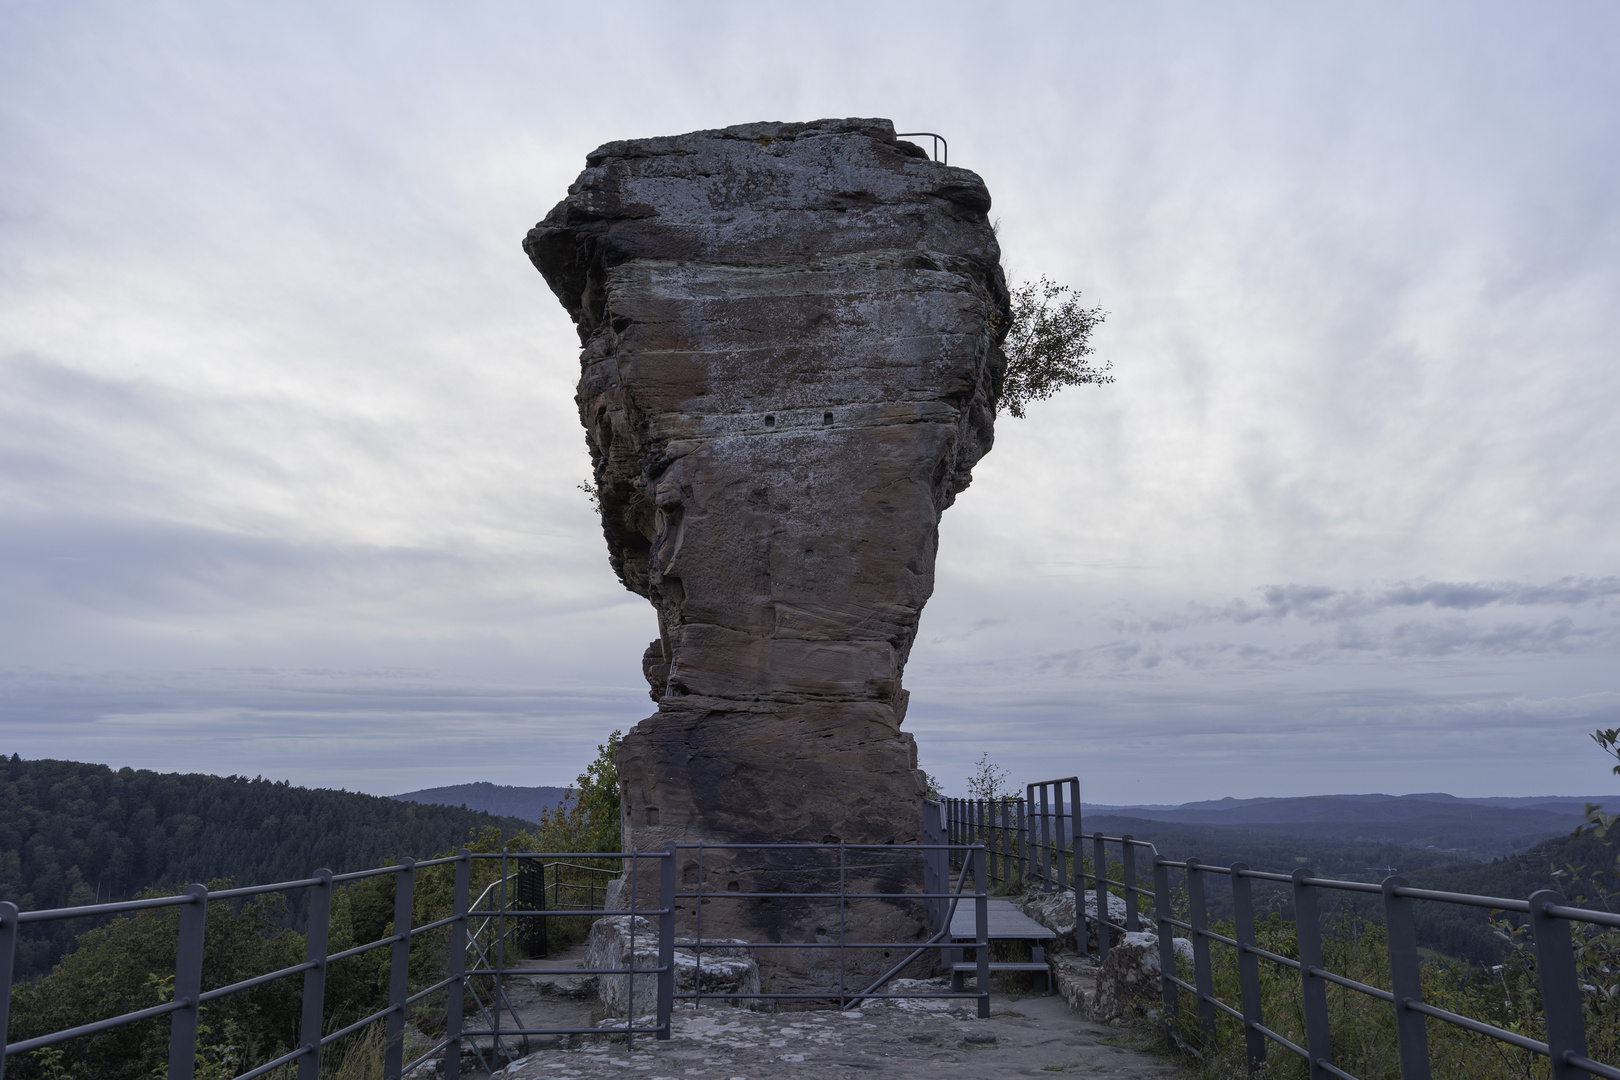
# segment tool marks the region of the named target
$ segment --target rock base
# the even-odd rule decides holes
[[[754,1002],[743,996],[762,992],[758,966],[745,942],[718,943],[702,948],[701,959],[695,950],[676,949],[674,953],[676,994],[699,993],[716,995],[716,1003],[751,1006]],[[629,967],[654,969],[659,966],[657,932],[654,923],[639,916],[609,916],[595,921],[590,932],[585,967],[592,970]],[[619,1017],[653,1010],[657,1000],[657,974],[596,975],[596,994],[610,1015]]]

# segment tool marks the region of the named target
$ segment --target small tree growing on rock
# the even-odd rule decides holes
[[[1082,308],[1079,293],[1064,285],[1059,285],[1042,275],[1037,281],[1024,283],[1011,291],[1012,309],[1011,323],[1002,347],[1009,361],[997,405],[1021,419],[1029,402],[1050,397],[1065,385],[1113,383],[1110,361],[1095,367],[1088,359],[1094,351],[1090,344],[1091,333],[1108,315],[1100,307]]]

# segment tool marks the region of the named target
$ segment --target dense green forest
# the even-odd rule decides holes
[[[450,848],[489,827],[510,836],[532,827],[531,823],[453,807],[406,803],[387,798],[234,776],[171,774],[49,759],[27,760],[0,756],[0,897],[32,910],[128,899],[150,888],[177,889],[192,882],[231,879],[240,884],[259,884],[300,878],[323,866],[339,873]],[[24,979],[48,970],[88,925],[80,920],[31,928],[18,944],[17,976]]]

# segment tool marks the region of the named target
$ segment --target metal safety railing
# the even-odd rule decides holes
[[[445,1080],[460,1078],[463,1049],[472,1049],[487,1072],[518,1059],[534,1036],[623,1035],[630,1047],[638,1034],[669,1039],[674,1001],[711,999],[828,1000],[847,1010],[870,998],[976,998],[981,1017],[989,1014],[989,964],[985,853],[982,845],[856,845],[836,844],[670,845],[657,852],[577,853],[471,853],[338,875],[322,869],[307,879],[216,891],[194,884],[176,896],[28,912],[0,901],[0,1036],[8,1035],[13,966],[19,933],[28,925],[82,917],[130,914],[160,908],[179,907],[173,1000],[8,1044],[0,1058],[0,1080],[8,1058],[167,1015],[170,1019],[167,1078],[193,1080],[197,1061],[200,1009],[208,1003],[294,976],[302,976],[301,1020],[297,1048],[243,1071],[234,1080],[251,1080],[294,1065],[299,1080],[318,1080],[323,1050],[382,1021],[386,1026],[383,1076],[398,1080],[441,1056]],[[702,936],[702,905],[713,900],[796,901],[837,905],[840,929],[837,941],[743,942],[750,949],[839,949],[839,985],[817,991],[744,993],[703,990],[702,951],[738,945]],[[623,967],[565,969],[569,975],[623,978],[625,1020],[591,1028],[526,1027],[505,991],[508,976],[535,973],[523,967],[517,932],[536,920],[626,915],[627,958]],[[309,890],[305,962],[204,991],[204,940],[209,903],[298,890]],[[836,857],[837,887],[815,890],[705,891],[701,870],[706,852],[743,850],[788,853],[800,861],[816,852]],[[975,992],[885,991],[886,984],[930,949],[950,947],[949,920],[964,898],[975,903],[975,941],[953,944],[977,949],[979,976]],[[379,939],[333,953],[327,952],[334,887],[384,875],[394,875],[394,929]],[[330,965],[381,948],[390,948],[387,1006],[337,1030],[326,1031],[326,976]],[[924,941],[877,942],[851,939],[845,916],[853,903],[871,902],[943,904],[944,926]],[[926,873],[955,854],[964,867],[952,890],[886,892],[850,889],[850,873],[866,873],[880,854],[887,859],[921,859]],[[559,889],[544,886],[544,871],[571,867],[562,860],[619,862],[618,907],[598,906],[595,900],[612,896],[604,882],[573,883],[588,897],[586,908],[558,903]],[[442,992],[446,1036],[411,1061],[404,1061],[406,1010]],[[420,871],[454,866],[454,882],[449,912],[414,926]],[[428,933],[446,932],[444,978],[411,991],[411,945]],[[848,984],[849,952],[869,949],[909,950],[905,958],[863,986]],[[676,892],[676,865],[681,851],[695,853],[699,871],[697,892]],[[658,906],[639,906],[642,861],[657,862]],[[651,965],[638,961],[643,916],[656,919],[657,959]],[[676,940],[676,901],[696,900],[692,938]],[[692,992],[676,993],[676,948],[692,951]],[[471,888],[476,860],[500,860],[493,880],[472,900]],[[651,1024],[636,1008],[637,983],[653,977]],[[538,872],[540,888],[525,895],[521,884]],[[575,864],[575,871],[597,872],[601,867]]]
[[[462,1047],[486,1038],[498,1048],[506,1037],[602,1033],[600,1028],[502,1029],[501,1009],[483,1009],[486,1028],[464,1027],[465,992],[487,977],[491,1000],[504,999],[506,919],[572,916],[655,915],[668,924],[662,937],[674,940],[669,908],[636,911],[634,886],[641,860],[657,860],[666,892],[674,890],[672,853],[472,853],[465,850],[455,856],[337,875],[323,868],[307,879],[211,892],[203,885],[190,885],[180,895],[106,904],[22,912],[11,902],[0,902],[0,1034],[7,1034],[18,932],[28,925],[89,916],[121,915],[169,907],[179,908],[173,998],[165,1004],[111,1016],[6,1045],[0,1059],[1,1080],[6,1059],[143,1021],[170,1016],[167,1080],[193,1080],[196,1064],[200,1009],[210,1002],[296,976],[302,976],[302,1012],[297,1048],[239,1074],[234,1080],[251,1080],[296,1063],[298,1080],[318,1080],[322,1051],[380,1021],[386,1024],[383,1076],[398,1080],[442,1053],[445,1080],[459,1078]],[[201,988],[208,903],[299,890],[309,890],[305,962],[206,991]],[[615,860],[625,865],[631,905],[628,910],[576,910],[514,911],[507,901],[508,860]],[[329,965],[385,946],[391,950],[387,1006],[334,1032],[325,1030],[325,982]],[[331,954],[327,952],[334,886],[384,875],[395,876],[393,931],[379,939]],[[445,995],[445,1038],[408,1063],[403,1061],[406,1009],[440,992]],[[455,866],[451,911],[442,917],[413,926],[417,873],[436,866]],[[448,930],[445,978],[411,993],[409,980],[412,943],[422,935]],[[496,908],[468,903],[474,860],[502,860]],[[633,990],[636,975],[656,975],[661,1002],[672,987],[670,965],[637,968],[633,946],[627,967],[570,973],[628,976]],[[492,954],[470,946],[469,921],[481,917],[496,924]],[[654,1026],[615,1025],[612,1034],[669,1036],[668,1009],[663,1007]],[[479,903],[487,903],[492,891],[486,888]]]
[[[1604,987],[1581,984],[1571,923],[1620,930],[1620,915],[1568,905],[1558,890],[1539,890],[1525,900],[1415,888],[1396,875],[1377,883],[1321,878],[1307,867],[1285,874],[1257,871],[1240,862],[1225,866],[1162,857],[1152,843],[1131,837],[1080,833],[1078,780],[1067,778],[1030,786],[1022,808],[1013,800],[945,800],[946,832],[954,839],[983,838],[987,848],[1004,854],[1005,873],[1046,888],[1072,892],[1076,899],[1076,950],[1085,954],[1094,938],[1098,963],[1107,960],[1113,931],[1132,933],[1142,930],[1141,900],[1151,900],[1157,941],[1165,1033],[1168,1044],[1208,1061],[1216,1051],[1217,1020],[1225,1016],[1241,1025],[1247,1069],[1254,1075],[1264,1072],[1268,1045],[1303,1059],[1311,1080],[1363,1080],[1334,1064],[1327,988],[1330,984],[1390,1005],[1393,1010],[1400,1080],[1430,1080],[1429,1021],[1441,1022],[1546,1058],[1552,1080],[1583,1080],[1590,1076],[1620,1080],[1620,1068],[1588,1057],[1583,995],[1604,993]],[[1528,916],[1546,1037],[1543,1041],[1424,1001],[1414,904],[1449,904]],[[1381,899],[1390,984],[1388,991],[1327,969],[1324,963],[1320,897],[1325,893],[1359,894]],[[1291,958],[1258,946],[1252,882],[1283,884],[1291,890],[1298,955]],[[1298,974],[1304,1046],[1276,1031],[1277,1019],[1264,1015],[1260,962]],[[1229,937],[1212,929],[1205,885],[1211,874],[1231,885],[1234,934]],[[1239,984],[1237,1003],[1216,996],[1211,946],[1234,950]],[[1183,992],[1192,995],[1198,1030],[1190,1043],[1175,1031]],[[1186,931],[1192,952],[1191,983],[1180,976],[1176,948],[1176,931]],[[1172,872],[1180,872],[1187,918],[1177,918]],[[1153,872],[1152,888],[1140,885],[1138,856]],[[1031,821],[1050,816],[1050,832],[1031,828]],[[1083,902],[1088,884],[1093,891],[1094,911]],[[1109,878],[1110,865],[1119,865],[1121,878]],[[1119,922],[1110,898],[1121,900]],[[1059,792],[1068,788],[1067,810]]]
[[[909,132],[896,134],[896,138],[930,137],[933,141],[933,154],[934,160],[948,165],[948,144],[943,136],[930,132]],[[945,149],[943,157],[941,155],[941,146]]]
[[[975,999],[980,1017],[989,1017],[989,960],[987,875],[983,871],[986,855],[983,845],[921,844],[848,844],[841,842],[816,844],[673,844],[669,850],[695,852],[696,891],[674,893],[667,901],[696,900],[693,937],[673,944],[692,951],[695,960],[692,992],[676,994],[678,1000],[834,1001],[841,1010],[853,1009],[868,999]],[[808,900],[837,905],[838,931],[836,940],[750,942],[748,948],[756,950],[837,950],[839,967],[837,990],[736,992],[730,988],[707,993],[702,990],[702,950],[737,947],[732,939],[703,940],[703,906],[713,901],[772,903],[786,900]],[[818,890],[705,890],[706,852],[782,852],[791,854],[795,874],[836,874],[836,886]],[[850,941],[847,918],[851,902],[862,901],[921,902],[933,916],[934,932],[923,942]],[[974,992],[884,992],[884,987],[926,952],[973,947],[978,970]],[[895,858],[908,860],[922,855],[923,891],[853,891],[848,887],[851,873],[870,876],[882,867],[892,868]],[[901,951],[908,953],[859,990],[850,987],[848,953],[864,950]],[[933,856],[947,857],[956,853],[963,867],[953,890],[940,889],[930,884],[929,865]],[[950,925],[959,902],[970,897],[975,905],[975,941],[951,943]],[[836,864],[808,865],[820,853],[836,857]],[[963,891],[971,877],[975,892]]]
[[[1077,776],[1028,784],[1024,798],[1008,797],[993,799],[941,799],[949,841],[958,844],[983,844],[987,850],[989,879],[992,887],[1019,881],[1050,889],[1080,889],[1080,867],[1073,857],[1073,837],[1080,829],[1079,781]]]

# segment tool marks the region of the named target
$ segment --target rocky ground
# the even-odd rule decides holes
[[[1115,1046],[1121,1030],[1080,1020],[1059,996],[997,996],[989,1020],[976,1019],[971,1002],[876,1001],[852,1012],[818,1011],[772,1014],[725,1008],[677,1008],[671,1041],[638,1038],[631,1052],[622,1043],[591,1039],[583,1046],[539,1050],[494,1075],[502,1080],[576,1080],[699,1077],[709,1080],[818,1080],[871,1074],[897,1080],[1042,1076],[1055,1073],[1134,1078],[1172,1077],[1178,1073],[1171,1061]]]

